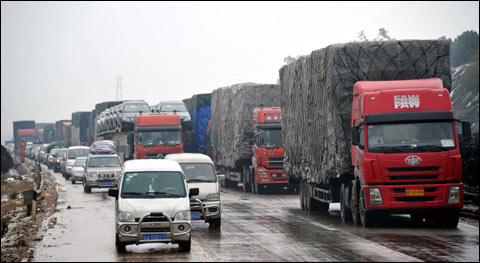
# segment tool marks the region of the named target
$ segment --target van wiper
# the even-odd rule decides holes
[[[196,179],[190,179],[186,181],[188,182],[186,183],[193,182],[216,182],[211,180]]]
[[[176,197],[185,197],[183,196],[171,193],[165,192],[147,192],[146,194],[150,195],[155,194],[153,195],[162,194],[173,196]]]
[[[145,194],[147,193],[132,192],[123,192],[122,194],[122,198],[124,194],[133,195],[139,195],[145,197],[153,198],[153,196],[149,195]]]

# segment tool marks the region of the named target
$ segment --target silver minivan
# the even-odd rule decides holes
[[[190,188],[199,188],[199,194],[197,198],[191,201],[191,214],[192,220],[205,220],[205,222],[209,223],[209,227],[216,228],[221,228],[221,212],[222,208],[220,198],[220,186],[219,181],[224,180],[224,175],[216,175],[216,172],[213,161],[207,155],[195,153],[179,153],[177,154],[169,154],[164,158],[167,160],[172,160],[178,162],[182,168],[186,178],[186,180]]]

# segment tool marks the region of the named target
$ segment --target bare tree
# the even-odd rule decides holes
[[[362,30],[361,30],[358,35],[359,42],[360,41],[368,41],[368,38],[366,36],[364,31]]]

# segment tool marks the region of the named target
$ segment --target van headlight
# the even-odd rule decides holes
[[[211,193],[213,194],[208,194],[206,198],[207,201],[219,201],[220,199],[220,194],[218,193]]]
[[[121,222],[135,222],[135,217],[132,213],[128,212],[119,212],[118,215],[118,220]]]
[[[177,213],[176,214],[174,218],[174,221],[188,221],[192,220],[190,218],[190,211],[184,210],[186,211],[181,211]]]

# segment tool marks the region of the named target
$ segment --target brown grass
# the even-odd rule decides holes
[[[4,184],[2,184],[1,189],[2,194],[6,194],[10,196],[10,194],[16,193],[18,194],[24,191],[32,189],[32,182],[28,182],[27,180],[23,180],[16,182],[12,182]]]
[[[1,211],[2,215],[5,214],[10,211],[18,207],[19,207],[23,206],[23,202],[19,201],[15,201],[9,200],[10,201],[5,201],[1,202]]]

